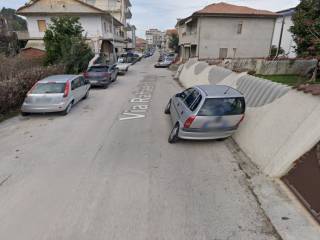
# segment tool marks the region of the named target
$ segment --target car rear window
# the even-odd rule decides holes
[[[65,87],[65,83],[60,83],[51,82],[47,83],[40,83],[36,84],[34,88],[32,89],[31,93],[34,94],[49,94],[64,93]]]
[[[88,71],[89,72],[107,72],[109,68],[106,66],[96,66],[94,67],[90,67]]]
[[[215,116],[234,115],[239,115],[244,113],[245,111],[245,103],[244,98],[213,98],[211,99],[206,99],[205,103],[203,105],[198,114],[200,116]]]

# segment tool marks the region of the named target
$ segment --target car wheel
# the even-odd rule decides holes
[[[106,83],[103,87],[103,89],[107,89],[109,85],[109,82],[107,85]]]
[[[172,144],[172,143],[176,143],[179,139],[179,132],[180,126],[179,128],[179,123],[177,123],[173,128],[169,136],[168,141],[168,142]]]
[[[27,116],[31,114],[27,112],[26,112],[21,112],[22,117],[23,116]]]
[[[69,114],[72,108],[73,103],[71,102],[67,107],[62,113],[63,116],[64,114],[64,116]]]
[[[114,83],[117,79],[118,75],[118,72],[115,76],[114,80],[113,81]]]
[[[170,114],[171,102],[171,100],[170,100],[167,105],[164,112],[166,114]]]

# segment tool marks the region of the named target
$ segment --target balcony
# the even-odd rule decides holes
[[[130,8],[127,8],[125,12],[125,16],[127,19],[131,19],[132,18],[132,14]]]
[[[197,32],[195,31],[193,32],[183,32],[181,37],[180,38],[180,44],[197,44]]]

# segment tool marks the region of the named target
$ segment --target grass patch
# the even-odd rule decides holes
[[[259,77],[265,79],[270,80],[274,82],[280,83],[291,86],[294,86],[305,82],[309,80],[305,77],[304,77],[297,75],[256,75],[254,76]]]

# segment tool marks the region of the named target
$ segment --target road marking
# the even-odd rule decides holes
[[[148,112],[150,104],[152,101],[152,97],[155,87],[155,81],[151,81],[147,79],[156,78],[153,76],[146,76],[146,78],[139,83],[137,87],[138,89],[132,93],[135,95],[128,101],[133,105],[129,105],[129,110],[126,110],[121,113],[119,120],[122,121],[138,119],[142,119],[146,117],[146,113]]]

